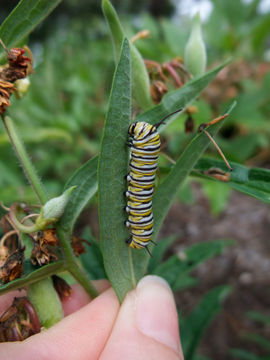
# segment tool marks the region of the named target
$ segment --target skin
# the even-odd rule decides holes
[[[65,318],[54,326],[21,342],[1,343],[0,347],[1,359],[18,360],[47,360],[51,359],[64,360],[68,359],[73,360],[117,360],[121,359],[132,360],[164,360],[183,360],[182,350],[180,344],[177,313],[172,292],[164,280],[156,276],[147,276],[138,283],[137,288],[128,293],[121,307],[115,294],[107,281],[103,280],[95,283],[101,294],[92,301],[78,284],[74,285],[72,294],[63,304]],[[22,296],[24,292],[14,292],[0,297],[0,313],[6,309],[11,303],[14,296]]]

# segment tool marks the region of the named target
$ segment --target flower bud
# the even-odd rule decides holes
[[[27,92],[30,85],[30,80],[27,78],[22,78],[24,79],[20,79],[16,80],[15,84],[17,91],[16,95],[19,99],[23,97]]]
[[[36,221],[36,226],[41,230],[45,229],[49,224],[57,222],[64,212],[66,206],[70,198],[71,194],[76,187],[77,186],[72,186],[64,192],[61,196],[50,199],[43,207],[39,216]]]
[[[188,41],[185,48],[184,58],[184,62],[188,70],[193,76],[197,76],[202,75],[205,71],[207,58],[205,46],[202,36],[201,28],[200,23],[200,16],[198,12],[193,19],[192,30]]]

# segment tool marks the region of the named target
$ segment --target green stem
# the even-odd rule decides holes
[[[15,126],[12,119],[7,116],[3,118],[3,122],[10,140],[13,147],[15,151],[26,176],[28,180],[32,186],[41,204],[46,203],[47,199],[46,194],[34,168],[32,163],[18,134]]]
[[[92,284],[87,274],[84,269],[80,266],[79,265],[75,256],[69,240],[70,238],[69,234],[64,231],[59,225],[57,228],[57,233],[59,240],[61,244],[61,248],[64,254],[66,262],[66,265],[68,270],[72,275],[84,288],[86,292],[90,295],[92,299],[98,296],[98,292]]]
[[[27,291],[27,296],[34,307],[37,313],[42,326],[48,328],[61,320],[64,316],[61,302],[56,291],[55,291],[52,280],[51,278],[45,278],[28,286]]]
[[[10,217],[13,223],[18,230],[23,233],[32,233],[39,230],[39,228],[35,225],[37,224],[29,225],[25,225],[23,224],[17,219],[15,211],[16,211],[16,206],[15,208],[14,206],[13,211],[10,212]]]

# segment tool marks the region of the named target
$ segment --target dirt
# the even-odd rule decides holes
[[[161,232],[161,236],[166,236],[181,232],[179,238],[174,245],[172,251],[177,252],[195,243],[226,238],[235,239],[235,245],[227,248],[223,254],[205,262],[199,266],[192,274],[200,279],[200,285],[192,289],[179,292],[176,295],[177,304],[184,315],[189,313],[207,291],[218,285],[227,284],[231,285],[232,291],[224,302],[223,309],[208,328],[199,349],[201,354],[216,360],[234,359],[228,353],[228,349],[239,348],[252,351],[258,355],[263,355],[261,349],[252,342],[244,338],[243,333],[250,332],[260,334],[270,339],[270,327],[263,326],[248,319],[246,315],[248,311],[258,311],[269,316],[270,302],[270,243],[269,239],[270,227],[270,216],[269,205],[262,203],[255,199],[240,193],[232,192],[229,203],[225,210],[218,216],[211,215],[208,202],[196,184],[194,187],[196,200],[194,205],[189,206],[178,203],[173,205],[166,219]]]

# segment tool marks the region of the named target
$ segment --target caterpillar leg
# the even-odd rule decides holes
[[[125,221],[124,223],[127,228],[131,227],[130,226],[130,222],[129,221]]]
[[[150,257],[154,257],[153,256],[148,248],[148,246],[145,246],[145,248],[148,253]]]
[[[132,237],[129,238],[125,240],[126,244],[130,245],[132,241]]]

